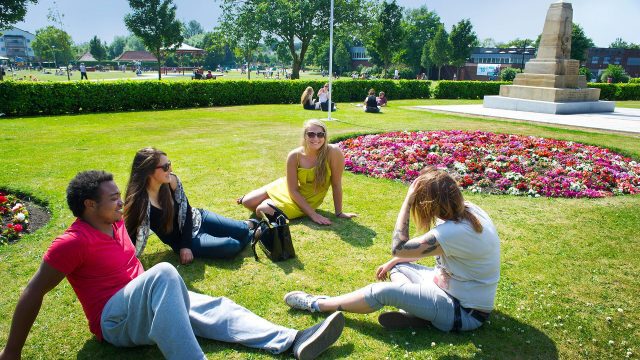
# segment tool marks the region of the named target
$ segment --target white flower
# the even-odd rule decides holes
[[[609,340],[608,343],[610,345],[614,345],[614,341],[613,340]]]
[[[23,213],[17,213],[15,217],[17,221],[21,222],[25,220],[26,217],[25,216]]]
[[[431,344],[431,347],[435,347],[436,345],[435,341],[434,343],[433,341]]]
[[[619,313],[623,313],[623,309],[622,308],[618,308],[617,310]]]

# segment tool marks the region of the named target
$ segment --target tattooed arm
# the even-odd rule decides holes
[[[410,240],[409,233],[410,210],[415,197],[413,191],[413,184],[412,184],[404,201],[397,219],[392,239],[392,255],[401,258],[419,258],[429,256],[443,255],[442,250],[433,234],[428,233]]]

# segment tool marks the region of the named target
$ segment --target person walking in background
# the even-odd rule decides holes
[[[85,79],[88,80],[87,72],[86,71],[86,67],[84,63],[81,63],[79,67],[79,68],[81,75],[81,80]]]

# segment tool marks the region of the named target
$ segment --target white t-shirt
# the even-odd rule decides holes
[[[318,101],[321,103],[327,102],[328,100],[328,91],[324,91],[320,92],[319,90],[318,95]]]
[[[452,296],[458,299],[463,307],[487,311],[493,310],[498,281],[500,276],[500,241],[495,227],[487,213],[472,203],[465,202],[472,214],[476,216],[484,228],[481,233],[477,233],[469,222],[465,220],[458,222],[449,220],[443,221],[429,231],[436,237],[445,255],[436,257],[436,265],[434,281],[438,286]]]

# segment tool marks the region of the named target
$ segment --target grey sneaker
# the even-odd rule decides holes
[[[323,298],[327,298],[327,296],[316,296],[308,294],[302,291],[294,291],[287,293],[284,297],[284,302],[290,307],[295,309],[304,310],[312,312],[316,312],[316,310],[312,307],[312,303],[317,300]]]
[[[340,336],[343,330],[345,323],[344,315],[340,312],[334,312],[325,319],[324,321],[309,328],[298,332],[293,344],[293,354],[296,359],[303,360],[309,360],[314,359],[336,341]]]

